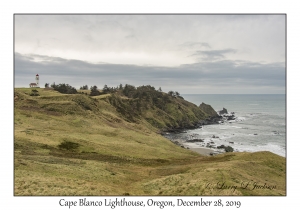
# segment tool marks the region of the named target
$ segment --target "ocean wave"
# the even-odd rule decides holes
[[[236,126],[230,126],[233,128],[242,129],[242,127]]]

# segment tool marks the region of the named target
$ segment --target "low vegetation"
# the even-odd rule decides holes
[[[207,157],[177,146],[159,134],[162,129],[193,126],[199,119],[205,119],[212,114],[204,111],[198,106],[184,100],[178,96],[165,93],[150,86],[135,87],[127,85],[105,91],[99,89],[100,95],[90,96],[90,90],[79,90],[77,94],[65,94],[55,90],[39,88],[39,96],[31,96],[32,88],[14,88],[14,195],[21,195],[286,195],[286,159],[270,152],[244,153],[238,153],[232,152],[212,157]],[[88,94],[78,94],[82,91]]]
[[[53,89],[61,93],[68,94],[76,94],[77,92],[77,90],[73,87],[68,84],[60,84],[56,85],[54,82],[51,86]]]

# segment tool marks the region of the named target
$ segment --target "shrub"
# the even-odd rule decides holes
[[[85,86],[80,87],[80,90],[88,90],[88,85],[83,85]]]
[[[79,145],[80,144],[69,141],[65,141],[63,142],[58,146],[60,149],[73,150],[77,149],[79,146]]]
[[[36,91],[34,88],[30,94],[30,96],[39,96],[37,89]]]
[[[54,83],[50,86],[54,88],[54,90],[55,90],[61,93],[68,94],[76,94],[77,92],[77,90],[73,87],[68,84],[64,84],[63,82],[63,84],[55,85],[55,83]]]

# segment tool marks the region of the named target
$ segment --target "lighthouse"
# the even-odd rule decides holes
[[[39,76],[40,75],[36,74],[36,86],[39,87]]]

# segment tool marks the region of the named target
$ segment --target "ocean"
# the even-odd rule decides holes
[[[187,130],[186,133],[178,134],[177,138],[186,139],[198,137],[199,138],[204,139],[204,142],[188,143],[191,147],[205,147],[208,142],[212,142],[216,145],[222,145],[234,147],[234,151],[246,151],[250,152],[261,151],[269,151],[284,157],[286,157],[286,94],[260,94],[250,95],[246,94],[242,95],[238,94],[183,94],[184,99],[193,103],[198,106],[203,102],[212,106],[217,111],[222,110],[224,106],[229,112],[235,112],[236,120],[222,124],[206,125],[199,129]],[[214,139],[213,136],[219,137]],[[217,151],[219,149],[213,149]]]

